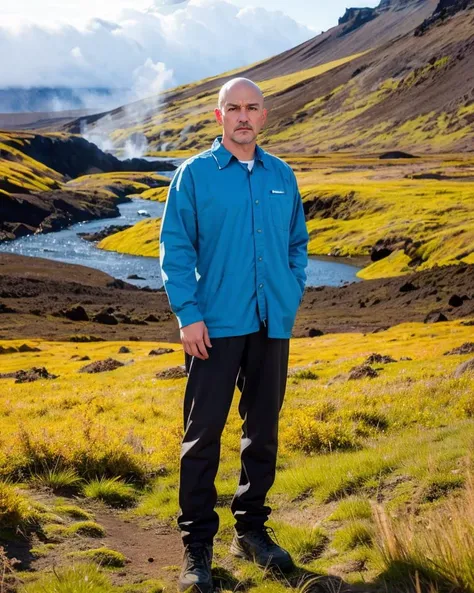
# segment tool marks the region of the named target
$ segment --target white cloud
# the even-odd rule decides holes
[[[112,97],[103,96],[99,98],[95,93],[83,93],[82,97],[85,107],[111,107],[157,93],[163,89],[251,63],[289,48],[313,36],[315,32],[278,11],[274,12],[261,8],[241,8],[224,0],[155,0],[154,5],[146,11],[124,9],[114,21],[96,18],[91,20],[82,28],[64,23],[48,27],[24,22],[20,25],[0,24],[0,89],[12,87],[65,87],[75,89],[109,88],[114,91]],[[69,106],[56,100],[55,108]]]

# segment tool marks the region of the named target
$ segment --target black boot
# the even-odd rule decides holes
[[[282,572],[291,571],[294,567],[293,561],[289,553],[272,540],[268,531],[274,531],[264,525],[261,529],[248,531],[241,535],[235,534],[230,549],[231,553],[235,556],[256,562],[259,566],[266,567],[279,568]]]
[[[194,542],[185,546],[182,569],[179,577],[178,590],[182,593],[189,590],[195,593],[212,593],[213,589],[211,569],[213,550],[212,545],[204,542]]]

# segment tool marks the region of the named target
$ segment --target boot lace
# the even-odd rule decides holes
[[[192,543],[187,546],[187,550],[188,568],[192,570],[201,566],[207,566],[209,559],[209,554],[207,549],[205,545],[201,543]]]
[[[275,546],[275,541],[278,542],[276,535],[272,527],[267,526],[263,526],[262,528],[253,532],[254,536],[258,541],[260,543],[264,545],[268,548]]]

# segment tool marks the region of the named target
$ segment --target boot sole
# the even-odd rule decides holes
[[[213,593],[214,589],[212,584],[205,584],[201,585],[195,584],[190,585],[187,587],[182,586],[184,585],[179,584],[177,589],[179,593]]]
[[[254,557],[249,555],[243,550],[232,544],[231,544],[230,548],[230,552],[233,556],[253,562],[262,568],[266,568],[271,569],[277,568],[284,572],[289,572],[295,568],[293,561],[283,565],[276,563],[262,564],[257,561]]]

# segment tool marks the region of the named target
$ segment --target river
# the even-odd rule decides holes
[[[101,270],[116,278],[125,280],[138,286],[147,286],[159,289],[162,285],[158,258],[134,256],[98,249],[94,243],[83,240],[76,233],[81,232],[96,232],[109,225],[133,224],[143,219],[142,215],[138,214],[138,210],[145,210],[153,217],[160,217],[164,209],[164,203],[134,198],[130,203],[119,204],[120,217],[90,221],[76,224],[57,232],[25,236],[10,242],[0,243],[0,251],[44,258],[83,265]],[[360,280],[355,276],[360,267],[332,260],[310,257],[308,266],[306,270],[308,278],[307,283],[310,286],[326,285],[337,286],[345,282],[352,282]],[[131,275],[136,275],[143,279],[133,280],[127,278]],[[166,172],[167,176],[172,176],[174,172]]]

